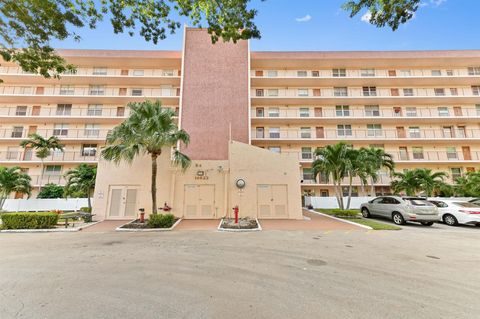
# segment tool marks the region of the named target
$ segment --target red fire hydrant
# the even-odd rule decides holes
[[[235,220],[235,224],[238,224],[238,221],[239,209],[238,205],[233,208]]]
[[[139,210],[140,214],[139,212],[140,218],[140,223],[144,223],[145,221],[145,210],[144,208],[140,208]]]

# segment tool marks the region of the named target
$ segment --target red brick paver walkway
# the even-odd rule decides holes
[[[106,220],[89,227],[82,230],[82,232],[104,232],[115,231],[116,228],[128,222],[130,220]]]
[[[216,230],[219,224],[220,220],[218,219],[198,219],[194,220],[188,219],[183,219],[175,228],[174,230]]]
[[[317,214],[304,210],[303,215],[311,219],[309,220],[268,220],[270,219],[259,220],[263,230],[365,230],[364,228],[360,227],[341,221],[328,217]]]

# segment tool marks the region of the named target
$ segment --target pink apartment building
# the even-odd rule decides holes
[[[31,175],[35,185],[50,183],[63,184],[63,172],[81,163],[99,164],[99,170],[95,195],[95,213],[104,218],[123,218],[135,215],[139,207],[149,208],[149,170],[145,170],[146,159],[139,159],[131,165],[117,166],[98,160],[108,130],[128,117],[127,102],[157,99],[178,112],[179,125],[191,134],[191,144],[184,151],[195,161],[185,174],[170,167],[167,154],[160,159],[158,200],[168,202],[176,215],[186,218],[218,218],[227,214],[237,204],[244,216],[267,218],[301,218],[300,199],[302,193],[320,196],[333,196],[332,186],[322,177],[314,179],[310,168],[315,148],[345,140],[357,147],[370,145],[383,148],[394,157],[398,170],[421,167],[449,172],[451,179],[480,168],[480,51],[356,52],[251,52],[247,41],[236,44],[219,43],[212,45],[206,31],[186,28],[184,36],[184,48],[180,51],[61,50],[60,54],[79,68],[77,74],[66,74],[59,80],[49,80],[23,72],[15,64],[1,63],[0,78],[5,81],[0,87],[0,166],[21,166]],[[65,145],[64,153],[54,153],[46,162],[44,181],[40,181],[40,163],[31,150],[20,149],[19,142],[33,132],[48,136],[57,135]],[[390,193],[388,174],[382,174],[374,189],[377,194]],[[363,195],[360,181],[356,180],[354,194]],[[236,187],[239,179],[245,182],[245,188]]]

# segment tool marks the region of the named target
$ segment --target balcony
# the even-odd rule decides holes
[[[71,162],[80,162],[84,163],[87,162],[96,163],[99,158],[99,152],[93,152],[66,151],[64,152],[52,152],[51,155],[44,159],[44,162],[49,163],[60,162],[58,163]],[[35,155],[35,151],[29,150],[23,151],[0,151],[0,162],[6,162],[10,163],[14,162],[25,163],[39,163],[42,161]]]
[[[302,181],[301,186],[332,186],[333,188],[333,184],[331,181],[327,182],[326,180],[322,178],[319,180],[314,180],[312,175],[308,173],[300,174],[300,180]],[[386,175],[380,174],[377,181],[374,185],[379,186],[389,186],[392,180],[390,176]],[[362,184],[361,180],[357,177],[354,177],[352,184],[354,186],[361,186]],[[349,179],[345,178],[342,182],[342,186],[349,186]]]
[[[66,183],[65,179],[63,175],[44,175],[42,180],[41,175],[30,175],[31,179],[31,184],[36,187],[40,186],[40,181],[43,186],[47,184],[51,183],[64,186]]]
[[[337,129],[312,128],[310,138],[306,138],[305,131],[298,129],[282,129],[271,132],[259,130],[252,130],[252,141],[267,141],[288,142],[293,140],[304,141],[337,140],[360,140],[364,141],[381,140],[390,141],[395,140],[403,142],[408,141],[436,141],[440,140],[453,141],[457,141],[480,140],[480,129],[470,129],[462,130],[452,129],[448,131],[440,129],[420,129],[419,131],[411,132],[394,129],[376,129],[372,130],[366,129],[353,129],[349,128]]]
[[[51,136],[55,136],[62,140],[69,140],[100,141],[104,141],[107,135],[110,130],[106,129],[68,129],[64,128],[58,129],[50,128],[52,129],[37,129],[36,131],[32,131],[27,129],[18,130],[14,129],[0,129],[0,139],[11,140],[16,140],[20,141],[26,138],[31,134],[36,133],[46,138]]]
[[[378,88],[374,91],[368,91],[369,95],[365,94],[362,87],[352,88],[348,88],[346,92],[336,91],[332,87],[322,88],[309,88],[306,93],[297,89],[274,88],[270,89],[257,88],[251,90],[252,105],[297,105],[334,104],[392,105],[407,104],[436,104],[440,105],[451,104],[474,104],[479,102],[480,96],[469,87],[457,88],[456,95],[447,90],[441,95],[432,88],[415,88],[405,93],[400,89],[383,88]],[[274,90],[269,92],[268,90]]]
[[[124,104],[131,102],[140,102],[148,99],[152,100],[159,99],[166,105],[178,105],[179,99],[179,90],[175,89],[149,88],[144,88],[139,92],[129,89],[115,87],[99,88],[93,89],[89,87],[62,88],[58,85],[53,87],[40,88],[12,86],[4,86],[0,87],[0,101],[7,103],[50,103],[53,101],[61,101],[61,103],[101,103]]]

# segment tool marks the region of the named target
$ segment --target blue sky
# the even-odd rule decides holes
[[[347,0],[269,0],[265,1],[253,0],[251,5],[259,10],[256,22],[262,34],[262,39],[250,42],[252,49],[258,51],[301,51],[322,50],[326,51],[339,50],[430,50],[453,49],[480,49],[480,41],[478,40],[480,1],[476,0],[424,0],[414,19],[394,32],[387,28],[379,29],[362,20],[363,13],[353,18],[349,18],[348,14],[341,9],[341,4]],[[180,50],[182,42],[182,31],[170,36],[156,45],[147,42],[139,36],[131,37],[127,35],[114,35],[108,21],[105,21],[95,30],[81,30],[82,41],[78,43],[73,41],[56,42],[52,44],[58,48],[97,49],[135,49],[158,50]]]

